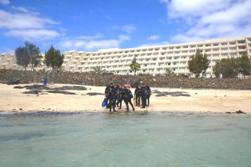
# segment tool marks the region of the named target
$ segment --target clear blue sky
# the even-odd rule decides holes
[[[0,52],[10,51],[21,45],[27,40],[33,42],[40,47],[41,51],[45,51],[51,44],[62,50],[96,50],[106,48],[121,48],[134,47],[146,45],[187,42],[192,41],[203,40],[211,38],[226,37],[251,35],[251,0],[148,0],[0,0]]]

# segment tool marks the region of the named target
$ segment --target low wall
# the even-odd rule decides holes
[[[155,76],[155,77],[148,75],[143,75],[135,77],[133,76],[118,75],[106,74],[101,75],[93,73],[80,73],[64,72],[60,72],[55,74],[51,73],[49,75],[49,82],[59,83],[78,84],[104,86],[108,84],[111,81],[122,84],[129,83],[134,86],[136,82],[142,81],[150,86],[155,87],[160,87],[183,88],[200,88],[223,89],[230,89],[247,90],[251,90],[251,78],[247,79],[227,78],[229,79],[205,78],[197,78],[199,79],[194,78],[178,77]],[[42,79],[45,73],[41,71],[36,72],[30,71],[6,70],[0,70],[0,82],[5,83],[12,80],[16,80],[20,79],[21,83],[42,82]]]

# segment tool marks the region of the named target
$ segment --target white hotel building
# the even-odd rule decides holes
[[[93,67],[101,67],[102,69],[115,74],[131,74],[129,66],[135,56],[137,61],[142,67],[138,73],[145,74],[150,74],[154,75],[159,74],[164,74],[167,68],[171,69],[174,73],[179,74],[189,74],[188,66],[188,62],[190,58],[194,55],[197,49],[201,50],[203,53],[207,54],[210,61],[210,64],[206,74],[211,77],[213,72],[213,67],[217,61],[224,58],[237,57],[241,56],[242,54],[246,54],[251,58],[251,37],[241,37],[243,38],[225,39],[218,39],[200,42],[187,43],[181,44],[175,44],[156,46],[151,46],[135,48],[121,49],[110,49],[102,50],[95,52],[73,51],[69,51],[64,53],[65,57],[63,67],[64,71],[81,72],[86,72],[93,71]],[[0,68],[11,69],[23,69],[15,64],[15,56],[5,55],[0,55]]]
[[[186,43],[182,44],[175,44],[156,46],[151,46],[135,48],[121,49],[117,49],[101,50],[96,52],[72,51],[65,52],[65,58],[63,66],[66,71],[85,72],[92,71],[94,67],[101,67],[102,69],[115,74],[131,74],[129,65],[132,61],[135,56],[137,61],[142,67],[138,73],[145,74],[164,74],[167,68],[171,69],[174,73],[179,74],[189,74],[188,66],[188,62],[190,58],[194,55],[197,49],[201,50],[203,54],[204,52],[208,57],[210,64],[206,75],[211,76],[213,72],[213,67],[217,61],[224,58],[237,57],[241,56],[243,54],[247,54],[250,58],[251,54],[251,37],[242,37],[244,38],[224,39],[219,39],[211,40],[200,42]]]

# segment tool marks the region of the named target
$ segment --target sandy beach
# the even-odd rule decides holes
[[[25,112],[44,111],[67,112],[106,112],[107,110],[101,107],[101,103],[105,95],[103,95],[105,87],[99,87],[95,86],[59,84],[50,85],[49,88],[61,88],[64,86],[79,86],[87,88],[87,90],[74,90],[74,89],[55,92],[51,92],[44,90],[37,93],[30,93],[28,89],[26,88],[27,84],[23,85],[12,85],[0,84],[0,110],[6,112]],[[162,88],[152,88],[152,95],[150,101],[150,105],[147,109],[136,108],[136,111],[148,111],[153,112],[157,111],[180,112],[233,112],[240,110],[246,113],[251,113],[251,90],[223,90],[201,89],[184,89]],[[120,111],[125,111],[125,104],[123,103]],[[33,85],[31,83],[27,86]],[[134,89],[130,90],[134,92]]]

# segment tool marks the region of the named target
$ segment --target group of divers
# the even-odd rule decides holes
[[[105,104],[104,108],[105,106],[111,113],[112,111],[114,112],[116,111],[116,107],[119,109],[121,109],[123,100],[126,106],[126,111],[129,112],[129,103],[133,111],[135,111],[135,108],[132,102],[132,99],[134,99],[135,105],[139,107],[144,108],[147,106],[149,106],[150,102],[151,90],[149,86],[144,84],[140,84],[135,88],[134,97],[130,89],[130,86],[128,85],[114,85],[114,84],[112,81],[105,89],[105,100],[104,98]]]

